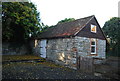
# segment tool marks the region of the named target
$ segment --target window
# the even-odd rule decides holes
[[[91,24],[91,32],[96,33],[96,26]]]
[[[96,39],[91,39],[91,54],[96,54]]]

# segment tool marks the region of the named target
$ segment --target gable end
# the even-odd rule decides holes
[[[81,29],[81,31],[77,32],[79,33],[75,35],[77,36],[84,37],[92,38],[96,38],[104,40],[106,40],[106,38],[98,22],[97,23],[97,19],[94,17],[88,22],[90,23],[88,23],[84,26],[85,27]],[[96,26],[96,33],[91,32],[91,24]]]

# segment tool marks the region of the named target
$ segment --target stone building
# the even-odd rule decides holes
[[[76,68],[77,64],[77,59],[78,57],[99,58],[105,59],[106,57],[106,38],[101,28],[94,15],[91,16],[83,18],[73,21],[63,23],[59,24],[58,24],[54,27],[49,28],[45,31],[39,34],[37,38],[35,40],[33,49],[34,53],[42,57],[48,59],[46,60],[51,60],[56,63],[62,65],[71,67]]]

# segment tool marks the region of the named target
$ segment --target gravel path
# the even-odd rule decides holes
[[[45,62],[41,63],[37,63],[31,62],[33,63],[23,62],[19,63],[17,62],[11,63],[13,62],[7,64],[3,64],[2,67],[2,79],[105,79],[105,78],[92,75],[93,74],[84,73],[80,73],[82,72],[78,71],[64,67],[60,66]]]

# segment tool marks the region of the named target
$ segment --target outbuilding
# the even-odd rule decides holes
[[[79,57],[96,58],[105,59],[106,57],[106,38],[95,16],[93,15],[91,16],[79,19],[72,21],[59,24],[58,24],[54,27],[49,28],[45,31],[39,34],[37,38],[35,39],[34,52],[35,53],[40,56],[47,59],[48,60],[50,60],[58,64],[67,66],[75,68],[77,67],[78,59]]]

